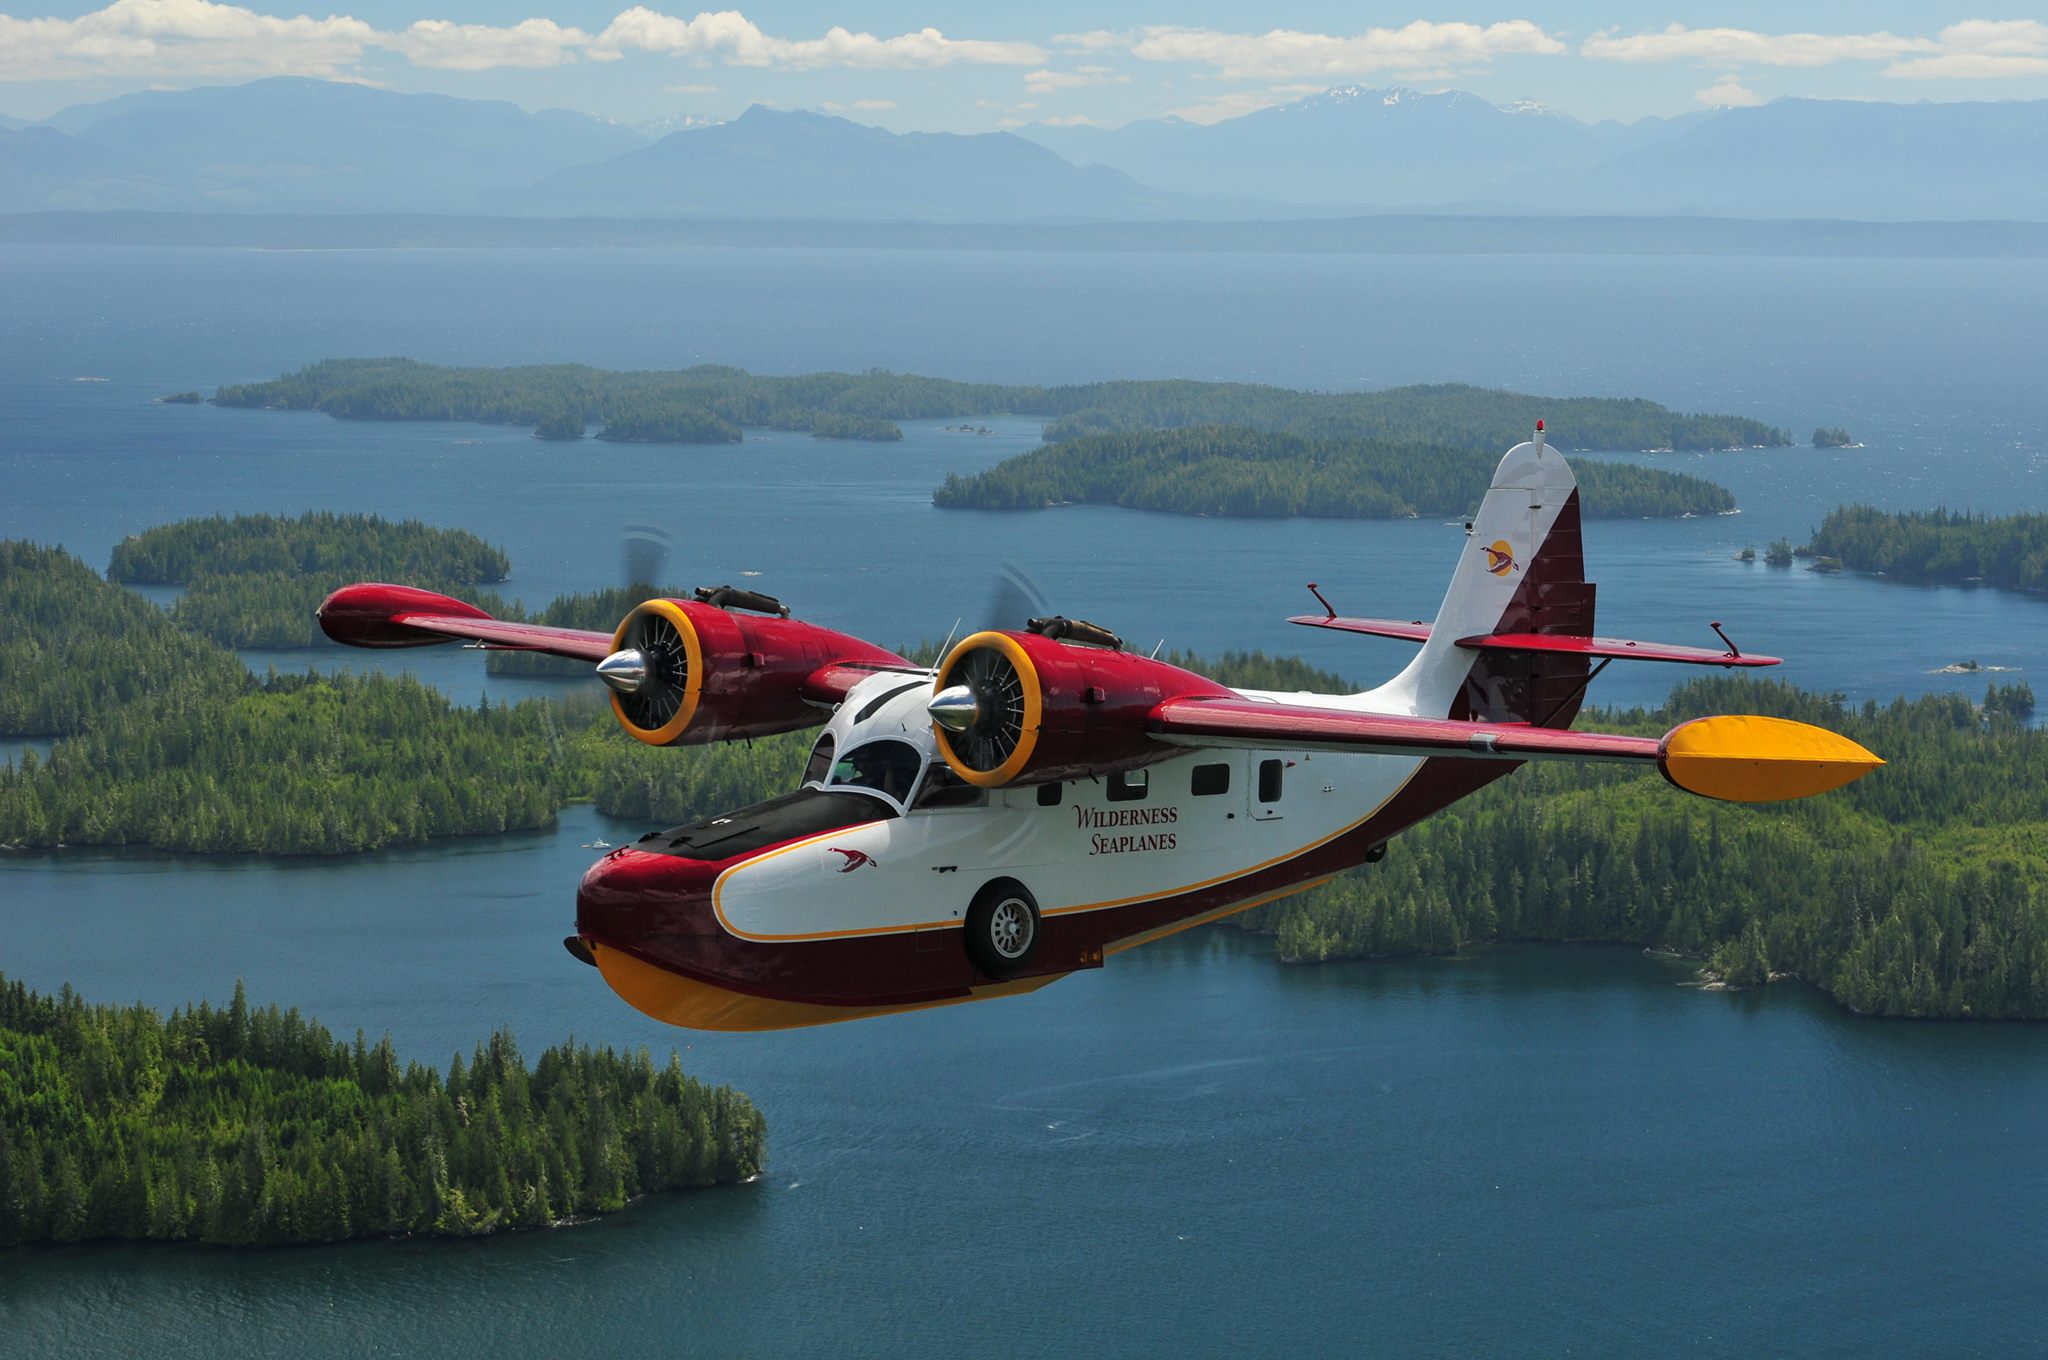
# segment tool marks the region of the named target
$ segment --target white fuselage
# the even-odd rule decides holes
[[[917,748],[925,769],[907,803],[876,792],[878,821],[800,840],[739,863],[718,877],[712,901],[719,925],[738,938],[766,944],[959,927],[975,890],[993,878],[1010,877],[1028,886],[1045,917],[1102,911],[1226,886],[1299,856],[1357,827],[1392,798],[1423,763],[1415,757],[1278,750],[1199,750],[1168,758],[1131,774],[994,790],[952,789],[955,806],[920,805],[938,763],[928,715],[929,679],[885,701],[862,720],[856,715],[913,677],[897,674],[871,678],[853,691],[821,736],[841,761],[868,742],[893,739]],[[1247,691],[1245,696],[1357,709],[1369,696],[1268,695]],[[1250,887],[1234,906],[1261,894]]]

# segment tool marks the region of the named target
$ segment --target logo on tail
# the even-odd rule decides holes
[[[1497,540],[1493,544],[1481,548],[1486,557],[1486,570],[1497,576],[1505,576],[1517,569],[1518,565],[1513,555],[1511,547],[1506,540]]]

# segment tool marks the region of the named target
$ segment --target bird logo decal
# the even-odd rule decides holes
[[[879,863],[864,851],[834,847],[828,847],[828,852],[845,857],[845,863],[838,869],[839,873],[849,873],[864,867],[874,866]]]
[[[1486,569],[1491,573],[1498,576],[1504,576],[1516,569],[1517,565],[1510,544],[1505,540],[1496,540],[1492,545],[1483,547],[1482,551],[1486,556]]]

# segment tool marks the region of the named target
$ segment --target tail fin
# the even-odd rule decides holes
[[[1589,671],[1584,656],[1469,650],[1455,645],[1460,638],[1499,632],[1591,636],[1594,622],[1594,586],[1585,579],[1581,542],[1579,493],[1568,462],[1547,445],[1540,425],[1533,440],[1516,445],[1503,457],[1467,534],[1465,547],[1428,639],[1411,664],[1380,691],[1382,695],[1411,705],[1417,715],[1566,727],[1576,713]]]

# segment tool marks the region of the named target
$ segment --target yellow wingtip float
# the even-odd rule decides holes
[[[1822,728],[1789,720],[1753,715],[1703,717],[1682,724],[1664,736],[1658,762],[1669,782],[1693,794],[1725,801],[1760,802],[1808,797],[1848,785],[1886,762],[1854,741]]]

